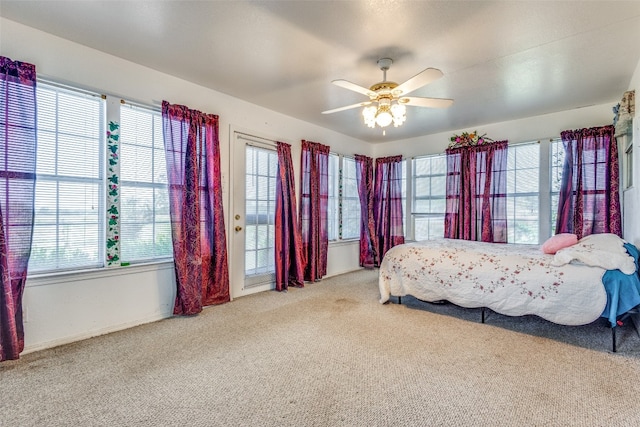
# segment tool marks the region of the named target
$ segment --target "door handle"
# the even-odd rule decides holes
[[[235,229],[236,232],[238,232],[242,230],[242,227],[240,226],[236,226]]]

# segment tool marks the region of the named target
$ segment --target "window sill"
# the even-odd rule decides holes
[[[329,247],[338,246],[350,245],[355,243],[359,243],[359,238],[354,238],[356,239],[351,239],[337,240],[329,241]]]

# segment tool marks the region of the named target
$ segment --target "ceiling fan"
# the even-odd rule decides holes
[[[362,102],[325,111],[321,114],[330,114],[359,107],[364,107],[363,112],[364,121],[369,127],[374,128],[376,124],[381,127],[385,127],[393,123],[396,127],[402,125],[406,119],[406,110],[405,105],[421,107],[440,108],[447,108],[453,104],[453,99],[414,97],[404,96],[442,77],[443,73],[439,70],[434,68],[427,68],[403,83],[399,85],[397,83],[386,80],[386,73],[393,62],[391,58],[382,58],[377,61],[378,66],[383,72],[383,81],[373,85],[368,89],[345,80],[335,80],[331,82],[340,87],[360,93],[369,97],[369,101]]]

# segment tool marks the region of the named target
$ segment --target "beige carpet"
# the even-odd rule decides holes
[[[0,363],[0,426],[468,426],[640,426],[640,339],[632,326],[620,327],[618,353],[611,353],[610,332],[604,320],[580,327],[558,326],[534,317],[513,318],[490,313],[485,324],[480,324],[480,310],[428,304],[406,297],[406,305],[378,304],[377,271],[361,271],[324,280],[286,293],[267,292],[237,299],[229,304],[208,308],[197,317],[171,319],[24,356],[18,361]]]

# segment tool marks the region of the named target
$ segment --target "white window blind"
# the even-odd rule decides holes
[[[162,120],[160,112],[146,108],[126,104],[120,106],[120,185],[121,195],[120,238],[121,260],[127,262],[137,262],[172,257],[172,247],[166,165],[162,129]]]
[[[30,273],[70,269],[89,268],[103,266],[104,252],[103,223],[104,215],[104,191],[103,178],[105,103],[99,96],[69,90],[39,83],[37,89],[38,128],[37,171],[33,241],[29,269]]]
[[[508,146],[507,173],[507,215],[508,243],[539,244],[539,192],[540,170],[540,150],[538,142]]]
[[[356,173],[356,164],[353,158],[335,154],[329,154],[328,215],[328,232],[329,240],[338,241],[336,240],[357,239],[360,235],[360,221],[361,215]]]
[[[328,160],[328,208],[327,212],[328,222],[328,240],[333,241],[339,239],[339,224],[340,220],[339,209],[339,190],[340,186],[339,171],[339,161],[340,159],[338,155],[331,153],[330,152]]]
[[[360,202],[357,184],[356,169],[356,164],[354,158],[343,157],[342,178],[342,228],[341,239],[355,239],[360,237],[360,223],[361,213]]]
[[[278,169],[278,160],[277,151],[253,146],[246,145],[246,172],[245,239],[245,272],[246,276],[266,274],[275,272],[275,206],[276,184]]]
[[[446,155],[434,155],[436,156],[421,157],[413,159],[413,204],[412,215],[414,235],[414,240],[425,240],[444,237],[444,226],[446,183]]]

